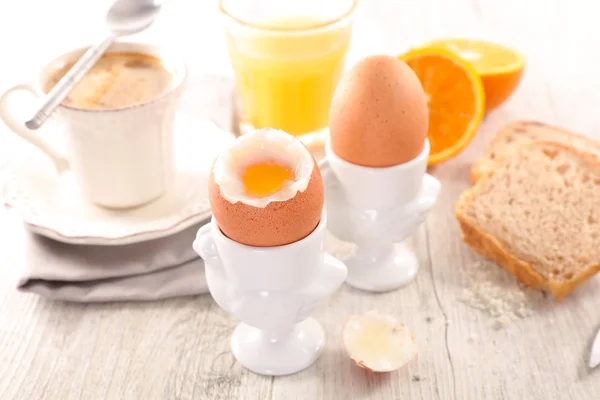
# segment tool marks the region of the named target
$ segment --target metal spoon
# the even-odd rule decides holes
[[[87,50],[84,54],[52,89],[46,97],[44,103],[37,112],[34,117],[25,123],[28,128],[34,130],[40,127],[66,97],[74,87],[96,63],[117,38],[142,31],[154,22],[162,6],[162,0],[117,0],[107,13],[106,22],[110,32],[108,36],[97,45]]]

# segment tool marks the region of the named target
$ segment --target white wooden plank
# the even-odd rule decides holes
[[[468,184],[470,165],[498,129],[514,119],[536,119],[600,138],[600,123],[593,108],[600,103],[600,76],[596,71],[600,41],[597,32],[598,5],[587,0],[555,1],[481,0],[401,2],[380,0],[361,3],[354,46],[348,58],[351,63],[367,53],[388,52],[395,54],[431,38],[451,35],[477,37],[500,41],[523,51],[529,60],[521,86],[505,106],[487,116],[477,136],[461,156],[431,170],[443,182],[442,201],[412,242],[423,267],[415,283],[398,291],[374,296],[344,287],[314,314],[326,327],[328,343],[323,355],[314,366],[296,375],[274,379],[251,374],[236,363],[229,350],[229,336],[236,322],[213,304],[208,296],[142,304],[75,305],[48,301],[16,292],[12,287],[22,261],[18,221],[0,211],[0,397],[4,399],[129,399],[133,398],[156,399],[304,399],[361,398],[384,399],[596,399],[600,390],[600,381],[585,366],[592,338],[600,322],[600,309],[596,306],[600,279],[593,280],[561,303],[531,295],[530,315],[499,326],[493,318],[461,301],[465,287],[465,272],[481,259],[462,244],[451,207]],[[389,312],[406,322],[415,334],[420,350],[419,357],[401,371],[382,375],[367,373],[351,365],[341,346],[340,329],[348,315],[374,308]],[[193,78],[205,73],[227,72],[228,64],[213,12],[214,3],[173,0],[154,32],[173,31],[171,36],[150,32],[145,38],[188,52]],[[48,4],[33,19],[59,46],[40,49],[36,57],[45,58],[74,38],[72,32],[52,28],[52,10],[70,9],[82,18],[73,25],[82,31],[80,39],[93,40],[95,25],[82,22],[109,1],[84,6],[73,0],[62,0],[64,7]],[[225,127],[227,117],[220,105],[191,92],[184,98],[187,112],[210,108]],[[11,26],[10,19],[23,20],[34,0],[16,3],[11,12],[0,13],[0,27]],[[22,56],[20,46],[3,41],[2,48],[8,58]],[[520,290],[507,274],[498,273],[497,284],[509,290]],[[6,75],[16,78],[22,67],[9,67]],[[21,43],[35,48],[37,39],[23,37]],[[0,88],[15,83],[2,76]],[[3,129],[0,156],[7,141]],[[497,268],[486,263],[481,268]]]

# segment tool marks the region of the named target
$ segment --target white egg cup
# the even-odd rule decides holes
[[[332,234],[342,240],[355,243],[358,248],[356,252],[344,260],[348,268],[347,284],[359,289],[376,292],[383,292],[399,288],[411,282],[417,275],[419,268],[418,260],[412,251],[402,244],[425,220],[437,201],[441,188],[440,182],[426,172],[430,144],[426,141],[423,151],[414,159],[399,165],[381,168],[365,167],[350,163],[337,156],[333,151],[329,141],[326,145],[326,154],[331,176],[327,179],[325,201],[327,212],[329,216],[328,228]]]
[[[226,237],[214,221],[200,228],[193,245],[194,249],[205,261],[207,282],[211,294],[218,305],[225,310],[232,313],[242,322],[236,328],[231,338],[231,348],[236,359],[245,367],[258,374],[276,376],[296,373],[310,366],[319,356],[324,346],[325,336],[323,329],[317,321],[309,316],[320,301],[325,299],[342,285],[347,275],[347,269],[344,263],[324,251],[327,218],[324,211],[320,221],[314,231],[305,238],[289,245],[270,247],[254,247],[241,244]]]

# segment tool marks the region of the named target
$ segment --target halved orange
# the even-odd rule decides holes
[[[408,64],[418,77],[426,94],[429,108],[429,124],[428,137],[431,149],[429,159],[429,166],[446,160],[460,152],[470,141],[475,134],[481,122],[485,109],[485,98],[482,80],[470,64],[452,52],[445,49],[433,47],[421,47],[398,57]]]
[[[483,82],[486,98],[486,112],[496,108],[506,101],[515,90],[523,74],[525,63],[525,57],[515,50],[493,43],[477,40],[454,38],[450,39],[437,40],[427,43],[427,47],[439,47],[444,48],[454,53],[470,63],[481,77]]]

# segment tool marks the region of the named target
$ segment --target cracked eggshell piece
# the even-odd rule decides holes
[[[406,326],[391,316],[381,314],[377,311],[370,311],[364,314],[350,316],[343,329],[343,341],[345,349],[349,356],[356,365],[367,370],[377,372],[388,372],[396,370],[405,365],[417,355],[418,349],[412,334]]]

